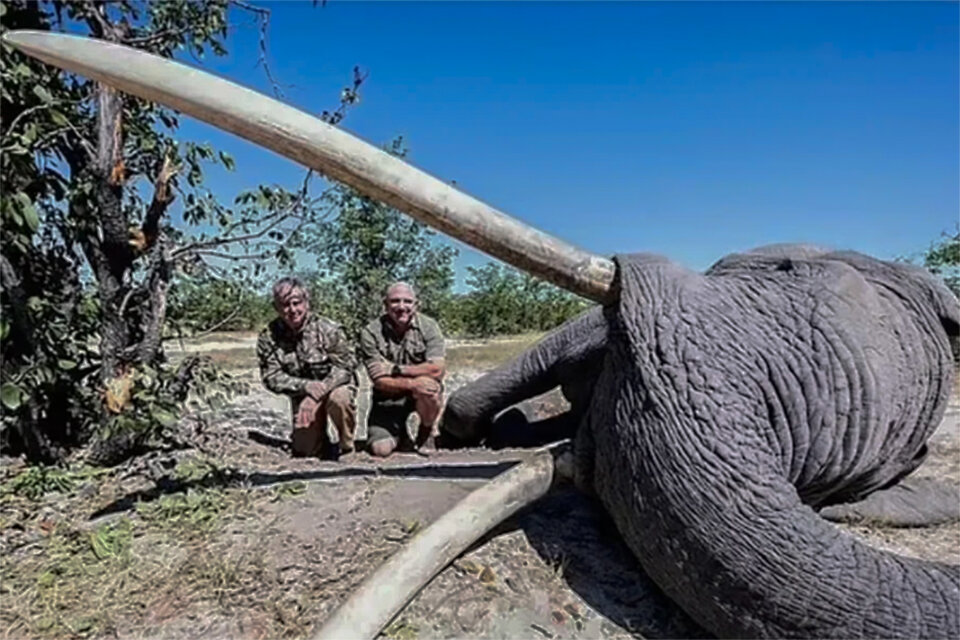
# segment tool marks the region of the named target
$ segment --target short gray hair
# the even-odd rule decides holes
[[[303,294],[305,299],[309,302],[310,296],[309,291],[303,282],[299,278],[290,276],[291,277],[283,277],[274,284],[272,291],[274,301],[279,300],[280,296],[291,290],[300,290]]]
[[[399,286],[403,286],[408,288],[412,293],[415,300],[419,298],[415,287],[407,282],[403,281],[398,281],[388,285],[383,292],[383,298],[385,302],[388,299],[389,291],[394,288]]]

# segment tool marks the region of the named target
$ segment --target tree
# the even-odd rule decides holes
[[[301,232],[298,245],[317,257],[318,270],[312,278],[314,307],[344,324],[349,334],[356,335],[363,325],[382,311],[382,298],[385,287],[397,280],[407,281],[416,287],[423,312],[433,316],[442,316],[451,299],[454,279],[453,260],[457,253],[454,248],[436,243],[434,231],[389,206],[366,197],[346,186],[337,186],[328,192],[326,199],[334,215],[329,219]],[[399,137],[387,149],[401,158],[407,154]]]
[[[166,362],[162,346],[167,307],[180,275],[226,278],[257,277],[266,258],[292,262],[284,241],[298,229],[322,217],[321,198],[311,187],[309,172],[299,190],[261,186],[239,195],[231,206],[223,203],[203,186],[203,167],[215,162],[231,170],[234,160],[204,144],[176,139],[179,116],[169,109],[130,97],[84,78],[55,70],[4,46],[0,63],[2,122],[0,129],[0,167],[3,183],[0,217],[4,230],[0,244],[0,335],[4,354],[2,391],[4,439],[36,459],[59,459],[71,448],[94,438],[104,459],[127,453],[168,425],[201,364],[190,360],[174,370]],[[242,2],[174,0],[151,2],[29,2],[21,0],[0,4],[0,28],[60,29],[137,47],[165,57],[187,54],[195,59],[224,54],[229,10],[255,12],[265,30],[269,11]],[[335,123],[354,100],[362,78],[356,69],[352,86],[344,89],[340,108],[324,117]],[[176,228],[171,221],[171,205],[179,197],[183,224]]]
[[[923,255],[923,265],[933,273],[942,277],[947,286],[951,289],[956,296],[960,297],[960,227],[952,234],[943,232],[938,240],[932,243],[928,250]]]
[[[459,297],[457,303],[459,314],[457,324],[461,332],[472,335],[487,336],[549,330],[585,310],[589,305],[588,301],[527,274],[521,273],[510,267],[491,262],[481,267],[468,267],[469,274],[467,284],[472,290]]]

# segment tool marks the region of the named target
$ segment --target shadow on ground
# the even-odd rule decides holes
[[[515,518],[514,525],[524,533],[532,546],[545,562],[561,569],[563,581],[590,607],[626,631],[648,638],[708,638],[712,636],[700,628],[662,593],[645,573],[623,542],[609,517],[583,494],[570,487],[555,491]]]

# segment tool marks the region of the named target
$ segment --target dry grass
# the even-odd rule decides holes
[[[131,514],[89,528],[80,520],[62,520],[50,526],[44,537],[15,553],[5,554],[0,569],[4,607],[0,612],[5,638],[102,635],[116,632],[122,626],[144,622],[160,598],[191,591],[218,595],[232,580],[230,549],[223,553],[207,545],[224,523],[249,510],[251,499],[248,491],[205,491],[168,496]]]
[[[377,566],[429,520],[413,502],[440,504],[427,489],[410,489],[404,494],[388,494],[389,480],[326,484],[291,482],[264,489],[216,485],[224,462],[219,455],[189,453],[163,471],[171,480],[211,487],[170,493],[103,521],[88,522],[89,514],[131,491],[119,471],[28,472],[3,481],[0,499],[0,638],[129,637],[180,639],[198,637],[303,638]],[[565,637],[627,637],[634,628],[628,616],[664,616],[656,599],[645,594],[625,549],[613,550],[585,503],[572,511],[569,502],[554,500],[553,506],[521,517],[522,529],[493,536],[439,575],[384,632],[386,638],[409,640],[422,636]],[[905,554],[920,548],[925,555],[956,561],[960,540],[960,524],[928,530],[851,529],[876,544]],[[447,348],[448,369],[455,373],[488,369],[520,353],[542,336],[531,335],[481,342],[454,341]],[[249,372],[256,364],[251,336],[220,335],[205,352],[226,367]],[[955,481],[960,477],[957,439],[952,435],[932,444],[939,466],[930,470]],[[570,587],[576,584],[581,594],[595,591],[592,602],[606,602],[605,618],[590,610]],[[677,620],[667,617],[660,635],[677,637],[690,634]],[[226,438],[217,441],[232,451],[242,440]],[[249,464],[264,466],[262,453]],[[556,403],[553,395],[537,402]],[[139,488],[154,487],[155,477]],[[237,457],[251,452],[241,447]]]
[[[446,353],[446,362],[448,370],[452,371],[471,370],[486,370],[497,366],[518,355],[531,346],[544,335],[540,333],[492,339],[481,341],[453,341],[448,345]]]

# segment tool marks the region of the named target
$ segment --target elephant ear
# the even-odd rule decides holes
[[[942,280],[921,267],[905,263],[881,261],[855,252],[845,251],[828,254],[829,258],[843,261],[854,267],[875,285],[889,289],[902,299],[911,301],[918,312],[922,313],[925,308],[933,312],[943,329],[950,344],[954,360],[960,359],[960,305],[957,298]]]

